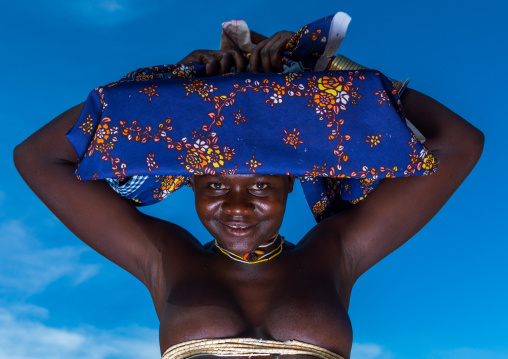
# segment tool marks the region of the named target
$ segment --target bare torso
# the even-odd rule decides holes
[[[182,254],[184,269],[179,277],[168,283],[165,278],[173,277],[172,273],[162,276],[159,287],[170,287],[160,315],[160,339],[161,353],[173,345],[190,340],[209,338],[251,338],[284,341],[293,339],[321,346],[348,358],[352,343],[352,330],[347,310],[351,285],[344,280],[335,266],[326,258],[319,260],[319,247],[308,245],[294,246],[288,243],[281,254],[272,260],[256,264],[247,264],[234,261],[209,245],[202,248],[197,245],[189,246]],[[170,272],[172,266],[165,265]]]

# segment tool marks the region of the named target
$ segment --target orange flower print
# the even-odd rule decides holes
[[[314,102],[318,104],[321,107],[323,107],[329,110],[331,110],[335,104],[335,96],[329,93],[323,92],[319,92],[314,95]]]
[[[185,176],[167,176],[163,181],[161,185],[161,189],[170,193],[181,187],[184,183]]]
[[[171,193],[177,190],[185,184],[185,176],[156,176],[157,179],[164,178],[161,182],[160,187],[153,190],[153,197],[160,201],[167,197]]]
[[[344,86],[340,83],[338,78],[334,77],[323,76],[318,79],[318,86],[319,90],[326,92],[334,96],[335,96],[344,89],[345,91],[349,90],[349,86]]]
[[[197,170],[201,169],[208,164],[207,159],[205,155],[202,150],[194,148],[190,148],[189,150],[188,148],[185,158],[185,167],[190,173],[194,173],[196,169]]]
[[[312,212],[316,214],[321,214],[326,208],[326,203],[322,203],[321,201],[317,201],[319,202],[315,203],[312,209]]]
[[[181,187],[184,183],[185,177],[183,176],[167,176],[163,181],[161,184],[161,189],[163,193],[167,193],[166,195],[175,191]]]
[[[369,178],[365,178],[363,179],[359,179],[359,180],[363,187],[367,187],[371,185],[372,181],[373,180]]]
[[[285,87],[278,84],[273,88],[274,92],[275,93],[281,96],[285,95]]]
[[[160,96],[157,92],[156,94],[157,85],[153,85],[138,91],[138,93],[143,93],[149,97],[149,98],[148,102],[151,103],[152,99],[152,97],[160,97]]]
[[[331,89],[335,89],[342,85],[341,84],[338,79],[339,78],[334,77],[325,76],[318,78],[318,88],[321,90]],[[340,92],[341,88],[339,88]]]
[[[234,154],[235,156],[235,149],[232,149],[228,146],[224,146],[223,148],[224,158],[228,161],[232,160],[233,156]]]
[[[189,67],[185,65],[180,65],[179,67],[175,68],[172,72],[172,74],[176,76],[178,78],[185,78],[192,77],[192,73]]]
[[[282,138],[284,142],[284,144],[294,146],[292,147],[296,150],[297,149],[297,145],[305,143],[297,136],[300,136],[300,131],[297,131],[296,128],[293,128],[293,132],[289,133],[286,129],[283,129],[284,132],[286,136]]]
[[[95,141],[100,144],[103,143],[108,140],[108,139],[110,135],[110,131],[109,127],[107,123],[103,123],[105,124],[99,124],[99,125],[96,131],[94,138]]]
[[[280,104],[283,103],[283,96],[285,95],[286,91],[285,87],[278,84],[273,88],[273,92],[272,96],[270,96],[269,100],[268,100],[272,107],[276,104]]]

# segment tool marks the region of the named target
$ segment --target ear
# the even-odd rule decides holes
[[[194,179],[194,175],[189,175],[189,180],[190,186],[194,192],[195,186],[194,188],[195,184]]]
[[[289,178],[289,184],[288,193],[291,193],[293,190],[295,180],[296,176],[292,175],[288,176]]]

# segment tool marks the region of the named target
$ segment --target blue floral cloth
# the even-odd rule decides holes
[[[367,195],[382,178],[432,174],[436,168],[436,160],[406,126],[400,100],[390,81],[378,71],[336,71],[271,74],[238,73],[204,78],[204,65],[197,63],[148,67],[132,72],[119,81],[95,89],[90,93],[79,119],[66,135],[80,157],[74,173],[81,180],[106,179],[117,192],[141,205],[156,203],[188,182],[188,175],[219,174],[290,174],[299,177],[311,210],[318,221],[340,210],[343,200],[355,204]],[[296,44],[305,38],[300,31]],[[307,48],[313,51],[312,47],[300,44],[299,49]]]

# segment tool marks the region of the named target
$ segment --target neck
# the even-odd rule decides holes
[[[284,238],[278,234],[277,234],[269,240],[266,244],[260,246],[254,250],[241,256],[235,254],[221,247],[217,240],[215,240],[215,245],[218,250],[232,259],[240,262],[252,264],[261,262],[269,260],[273,258],[278,255],[282,251],[283,247]]]

